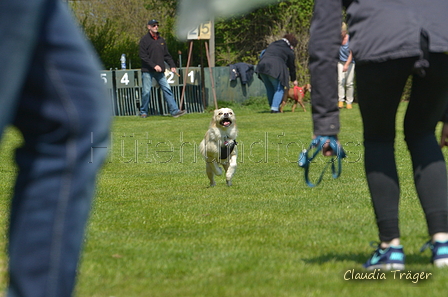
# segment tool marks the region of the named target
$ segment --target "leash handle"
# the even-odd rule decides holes
[[[304,174],[306,184],[310,187],[314,187],[320,184],[323,178],[323,176],[329,165],[331,162],[332,174],[332,178],[338,178],[342,171],[342,159],[346,157],[345,152],[340,144],[338,144],[336,136],[318,136],[313,139],[308,149],[304,149],[299,155],[298,162],[298,166],[304,168],[305,171]],[[327,142],[335,154],[336,158],[332,157],[322,171],[316,183],[314,184],[310,181],[309,176],[309,171],[312,160],[317,156]],[[314,153],[309,157],[309,150],[315,149]],[[335,165],[336,161],[338,162],[338,169]]]

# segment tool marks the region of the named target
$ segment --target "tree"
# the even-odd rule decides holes
[[[106,69],[111,68],[118,68],[120,64],[119,59],[122,53],[125,53],[132,64],[132,68],[139,68],[138,45],[140,38],[147,33],[146,24],[149,19],[157,19],[161,25],[160,29],[161,35],[167,40],[169,51],[178,64],[178,52],[182,53],[184,57],[182,66],[185,66],[188,52],[188,43],[179,41],[175,35],[176,7],[179,0],[93,0],[91,1],[69,1],[75,14],[98,53]],[[294,33],[298,37],[299,43],[296,49],[296,56],[299,82],[309,81],[307,68],[308,58],[307,47],[309,36],[309,28],[314,0],[299,0],[279,1],[275,4],[260,8],[250,13],[229,19],[215,19],[215,53],[217,66],[223,66],[239,62],[246,62],[252,64],[257,64],[259,54],[271,42],[279,39],[286,33]],[[201,46],[197,45],[193,49],[192,60],[190,66],[201,64]]]
[[[291,1],[280,1],[276,4],[261,8],[243,16],[227,20],[218,20],[216,26],[216,48],[217,64],[226,65],[238,62],[246,62],[252,64],[257,64],[259,54],[272,42],[281,38],[285,33],[292,33],[297,36],[299,43],[295,50],[298,73],[298,80],[303,83],[309,81],[308,69],[308,54],[307,49],[309,37],[309,28],[311,20],[314,0],[293,0]]]

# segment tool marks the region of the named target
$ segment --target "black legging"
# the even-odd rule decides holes
[[[415,58],[407,58],[378,63],[369,63],[356,66],[357,91],[364,129],[365,163],[366,175],[375,213],[381,241],[389,241],[400,236],[398,221],[398,211],[400,191],[397,171],[394,154],[395,124],[396,114],[407,78],[412,74]],[[445,111],[448,101],[448,55],[442,54],[429,54],[430,67],[423,78],[417,75],[413,75],[411,95],[404,121],[404,129],[405,139],[412,158],[415,186],[426,217],[429,235],[439,232],[448,232],[448,223],[447,176],[444,158],[435,135],[435,127]]]

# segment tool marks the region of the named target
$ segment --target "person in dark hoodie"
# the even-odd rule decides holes
[[[379,233],[379,243],[372,255],[364,265],[366,269],[385,268],[405,269],[405,254],[401,244],[398,214],[400,190],[394,151],[396,113],[408,78],[412,75],[412,89],[404,120],[404,135],[412,161],[415,187],[425,215],[430,240],[426,244],[432,251],[432,262],[436,267],[448,266],[448,213],[446,164],[440,147],[447,146],[448,124],[443,125],[440,144],[435,137],[435,128],[439,121],[448,122],[446,111],[448,103],[448,26],[448,0],[425,1],[417,0],[355,0],[351,1],[331,0],[315,0],[314,13],[311,25],[309,46],[311,82],[313,89],[311,96],[314,136],[337,136],[340,129],[339,121],[337,75],[338,52],[340,44],[340,25],[342,21],[342,11],[345,6],[351,39],[350,46],[357,64],[356,77],[357,92],[364,130],[365,170]],[[324,155],[332,155],[331,149],[326,148]]]
[[[294,49],[298,42],[296,38],[293,34],[286,34],[283,38],[270,44],[263,53],[261,58],[256,68],[256,72],[265,85],[269,104],[270,105],[271,113],[279,113],[279,107],[282,101],[285,88],[289,88],[289,81],[294,82],[294,85],[298,85],[296,78],[296,71]]]
[[[176,73],[176,68],[172,56],[169,54],[165,39],[161,37],[158,31],[159,25],[158,21],[151,19],[147,25],[148,33],[141,38],[139,46],[139,55],[141,59],[141,67],[143,84],[142,93],[142,102],[140,108],[140,115],[142,118],[146,118],[148,114],[151,87],[153,78],[157,81],[161,88],[170,113],[174,117],[178,117],[184,115],[187,111],[179,109],[174,99],[173,94],[165,76],[165,62],[169,65],[172,72]]]

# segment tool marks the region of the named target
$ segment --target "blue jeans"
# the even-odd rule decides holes
[[[149,103],[150,99],[150,93],[152,85],[152,77],[156,80],[162,90],[164,99],[168,106],[169,111],[171,115],[174,115],[180,111],[174,99],[173,94],[165,76],[163,72],[143,72],[142,75],[143,84],[142,91],[142,103],[140,109],[140,114],[148,114]]]
[[[99,76],[99,64],[92,49],[87,43],[71,16],[66,4],[59,0],[1,0],[0,5],[0,31],[5,32],[0,47],[0,56],[5,57],[0,74],[0,130],[12,122],[22,134],[24,141],[21,147],[17,149],[15,159],[19,170],[11,203],[10,223],[8,232],[9,274],[8,297],[72,297],[78,263],[93,195],[96,175],[107,153],[111,108]]]
[[[260,76],[266,88],[268,100],[271,110],[278,111],[283,98],[284,92],[284,88],[278,79],[277,79],[265,74],[260,74]]]

